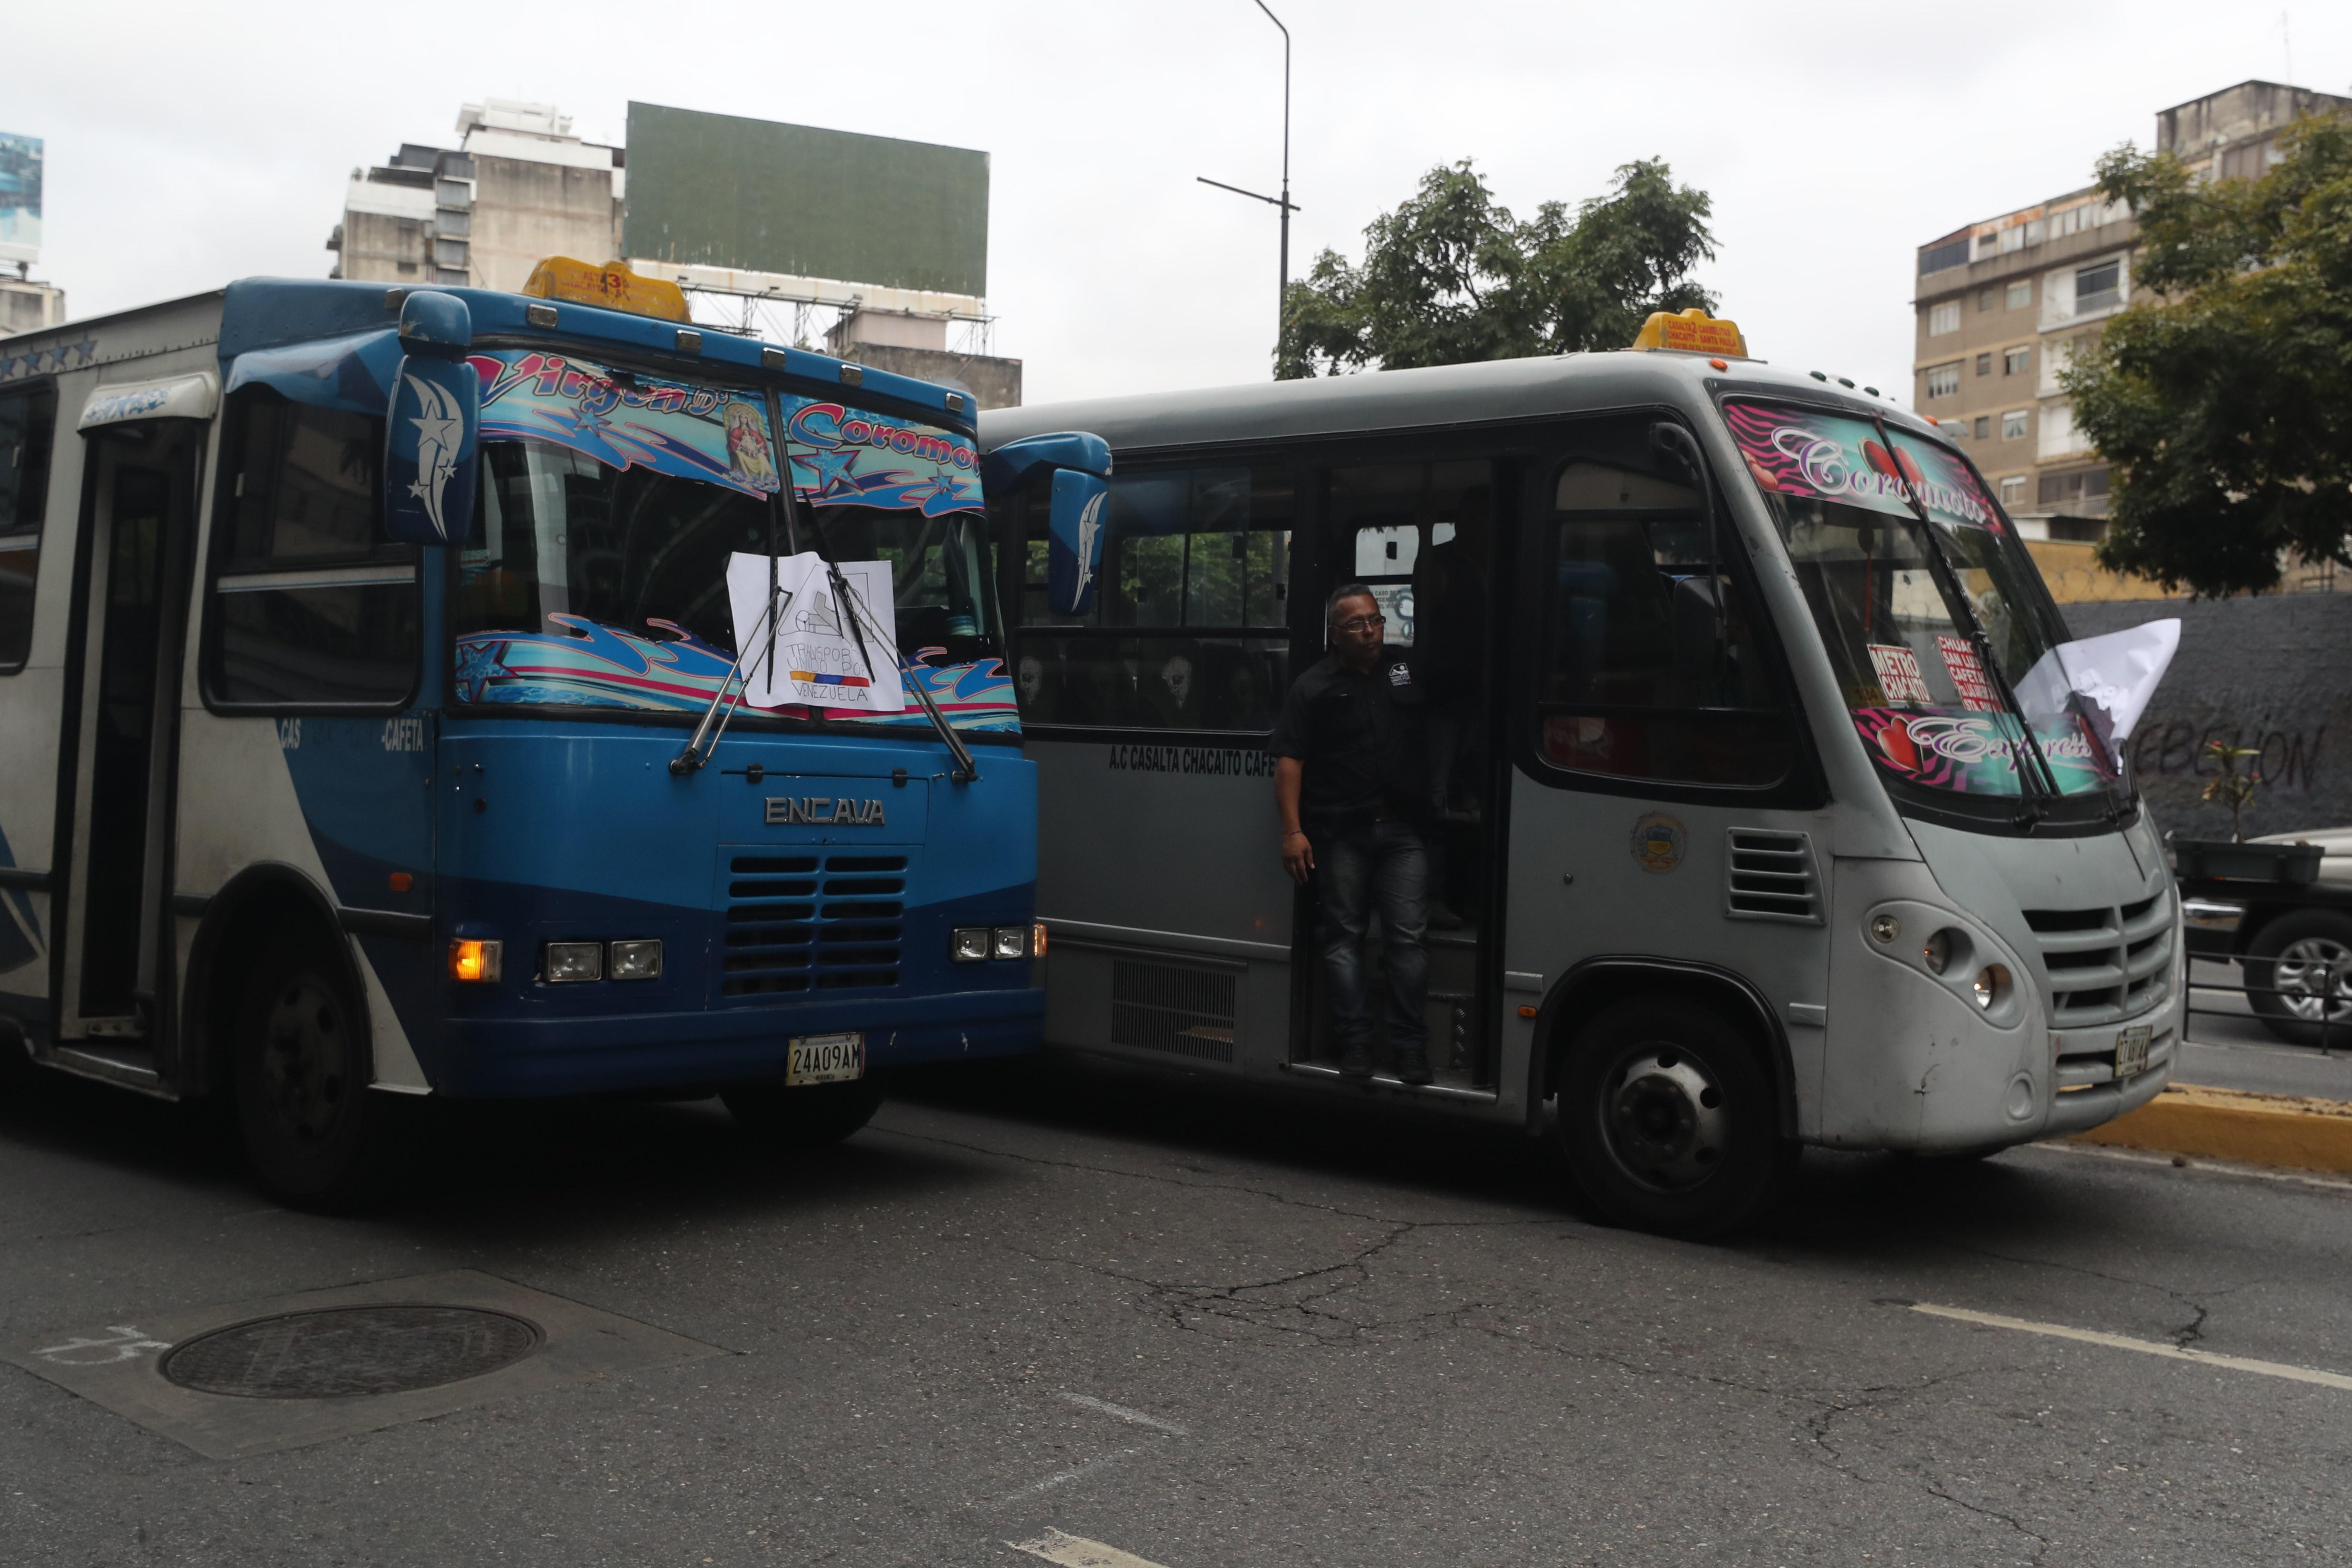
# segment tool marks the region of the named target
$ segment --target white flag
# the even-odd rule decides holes
[[[2081,695],[2116,744],[2127,740],[2150,701],[2179,647],[2182,626],[2179,618],[2165,618],[2112,634],[2059,644],[2043,656],[2016,686],[2019,700],[2030,720],[2049,720],[2063,711],[2069,691]]]

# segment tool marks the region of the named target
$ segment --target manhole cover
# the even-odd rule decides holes
[[[500,1312],[457,1307],[388,1305],[331,1309],[289,1314],[225,1327],[184,1342],[163,1355],[160,1370],[174,1384],[208,1394],[257,1398],[312,1398],[390,1394],[436,1386],[496,1371],[530,1354],[541,1342],[539,1329],[523,1319]]]

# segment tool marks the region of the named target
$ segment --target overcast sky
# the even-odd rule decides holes
[[[1280,177],[1281,37],[1250,0],[742,5],[253,3],[92,4],[16,9],[0,128],[47,139],[44,276],[66,288],[77,318],[260,274],[324,276],[346,175],[409,140],[452,145],[459,103],[488,94],[558,103],[590,139],[621,141],[630,99],[986,149],[993,157],[990,290],[999,352],[1025,359],[1029,400],[1255,381],[1268,374],[1277,292],[1274,210],[1193,183],[1202,174],[1271,193]],[[1601,193],[1617,164],[1653,155],[1714,196],[1719,258],[1701,271],[1759,356],[1909,393],[1915,247],[1959,226],[2085,184],[2095,156],[2126,139],[2147,145],[2156,110],[2252,77],[2352,91],[2352,5],[2237,11],[2183,1],[1987,0],[1969,6],[1843,3],[1643,5],[1279,0],[1294,37],[1294,275],[1324,246],[1360,255],[1361,229],[1436,163],[1470,157],[1515,211]]]

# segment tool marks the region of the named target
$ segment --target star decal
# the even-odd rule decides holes
[[[37,349],[23,358],[24,374],[29,374],[38,373],[45,353]]]
[[[96,341],[85,333],[84,337],[77,343],[69,345],[78,355],[79,363],[84,365],[89,364],[93,360],[97,345]]]
[[[462,700],[474,703],[483,700],[490,682],[509,674],[499,661],[505,644],[494,642],[463,644],[464,658],[452,676]]]
[[[0,379],[7,379],[13,377],[17,361],[15,356],[0,353]]]
[[[793,452],[793,460],[814,470],[815,476],[814,489],[821,497],[849,483],[851,468],[859,453],[837,448],[807,448]]]

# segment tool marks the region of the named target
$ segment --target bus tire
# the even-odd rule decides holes
[[[2264,1027],[2278,1038],[2295,1044],[2323,1044],[2322,1018],[2327,1020],[2325,1043],[2330,1047],[2352,1046],[2352,919],[2333,910],[2307,910],[2287,913],[2263,927],[2252,939],[2241,963],[2251,1007]]]
[[[1568,1167],[1588,1200],[1616,1224],[1663,1234],[1699,1238],[1722,1234],[1759,1213],[1793,1166],[1780,1136],[1770,1080],[1752,1045],[1718,1014],[1681,1001],[1636,997],[1615,1003],[1592,1018],[1571,1041],[1559,1078],[1558,1133]]]
[[[290,1206],[324,1212],[349,1211],[373,1195],[383,1163],[384,1110],[369,1089],[373,1075],[362,1016],[328,938],[297,928],[282,928],[266,938],[246,977],[234,1027],[231,1067],[237,1123],[249,1167],[264,1193]]]
[[[884,1095],[878,1080],[869,1077],[847,1082],[788,1088],[776,1082],[739,1085],[721,1091],[721,1100],[740,1125],[755,1137],[782,1151],[811,1151],[836,1144],[864,1128],[878,1109]]]

